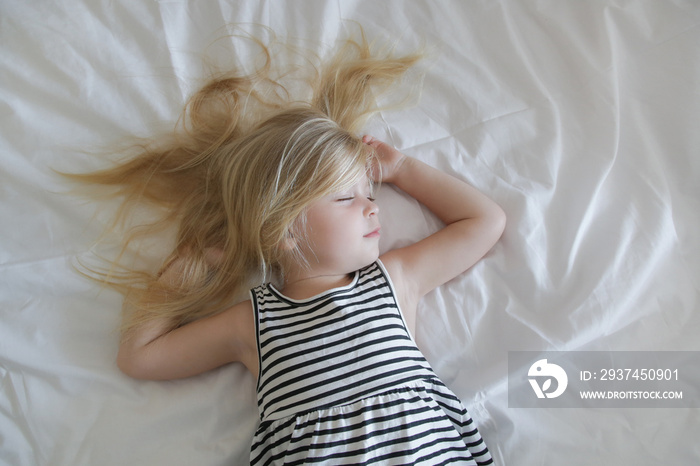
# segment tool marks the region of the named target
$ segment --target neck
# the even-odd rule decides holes
[[[306,299],[328,290],[350,284],[353,278],[353,274],[334,274],[314,273],[313,271],[287,274],[281,292],[288,297],[294,299]]]

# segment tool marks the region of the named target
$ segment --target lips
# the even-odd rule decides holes
[[[376,229],[369,233],[363,236],[366,238],[376,238],[380,236],[380,228],[376,228]]]

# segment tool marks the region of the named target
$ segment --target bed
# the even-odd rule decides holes
[[[241,366],[231,365],[191,379],[168,382],[130,380],[115,367],[121,297],[76,273],[76,262],[117,253],[113,244],[99,240],[116,206],[74,197],[54,170],[88,171],[107,165],[95,152],[132,134],[144,136],[173,126],[185,100],[207,74],[204,54],[220,65],[234,63],[226,36],[232,23],[266,25],[280,37],[291,37],[320,54],[359,23],[371,38],[396,38],[399,51],[425,46],[431,57],[425,62],[421,101],[404,110],[383,112],[367,129],[409,154],[475,185],[496,200],[508,214],[507,230],[495,248],[471,270],[428,295],[421,304],[415,338],[440,377],[459,395],[480,427],[498,465],[547,465],[700,464],[700,416],[694,407],[617,407],[523,408],[509,406],[509,352],[636,351],[700,351],[700,240],[700,156],[700,5],[693,0],[351,1],[123,1],[79,0],[52,2],[0,1],[0,463],[8,465],[245,465],[256,420],[254,382]],[[413,200],[387,186],[378,197],[385,232],[381,245],[384,250],[421,238],[439,227],[437,220]]]

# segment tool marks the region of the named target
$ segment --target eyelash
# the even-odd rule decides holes
[[[355,197],[348,197],[344,198],[341,198],[336,201],[340,202],[345,201],[350,201],[355,199]],[[369,197],[369,196],[366,198],[372,202],[376,201],[374,197]]]

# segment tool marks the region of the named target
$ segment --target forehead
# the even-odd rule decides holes
[[[345,186],[345,189],[370,188],[372,183],[368,176],[366,174],[362,174],[357,177],[357,179]]]
[[[342,193],[347,193],[358,192],[364,194],[373,194],[377,188],[376,184],[366,175],[362,175],[357,179],[344,185],[340,185],[325,197],[336,195]]]

